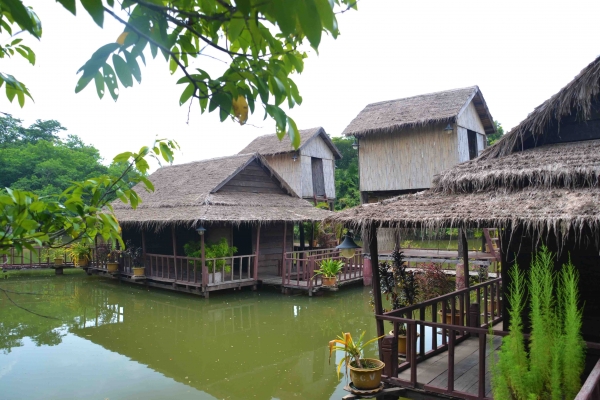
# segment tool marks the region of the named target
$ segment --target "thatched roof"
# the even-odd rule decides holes
[[[154,192],[146,192],[141,186],[135,188],[141,199],[141,203],[135,210],[119,201],[113,203],[115,215],[121,225],[156,226],[173,223],[177,224],[194,225],[200,220],[205,224],[219,221],[237,223],[255,223],[262,224],[285,221],[319,221],[330,215],[329,211],[316,208],[306,201],[299,198],[284,180],[270,168],[262,156],[255,154],[244,154],[206,160],[161,168],[148,177],[155,187]],[[220,189],[239,173],[253,164],[258,164],[281,188],[281,193],[231,192]]]
[[[319,137],[323,140],[332,152],[336,160],[342,158],[342,156],[340,152],[322,127],[308,129],[299,131],[301,141],[298,149],[294,149],[291,143],[291,141],[286,138],[280,141],[276,134],[272,134],[260,136],[255,139],[247,146],[237,154],[257,153],[264,155],[271,155],[296,151],[300,151],[311,141]]]
[[[477,86],[463,88],[432,93],[400,99],[369,104],[359,114],[346,128],[342,134],[349,136],[362,137],[368,135],[380,133],[391,133],[402,129],[442,122],[454,122],[463,109],[473,100],[476,109],[483,124],[486,134],[495,132],[493,121],[481,92]]]
[[[547,232],[548,227],[557,232],[567,232],[570,228],[579,233],[586,225],[596,232],[600,231],[600,190],[595,188],[561,189],[540,190],[535,188],[528,188],[515,192],[491,191],[472,193],[446,194],[427,191],[416,194],[403,196],[377,203],[369,204],[336,213],[327,221],[363,229],[373,224],[377,226],[405,228],[426,228],[435,229],[445,227],[497,227],[501,228],[521,226],[537,232]]]
[[[558,125],[563,118],[574,115],[580,120],[588,119],[592,111],[592,103],[598,100],[600,92],[600,57],[598,57],[578,74],[574,79],[558,92],[531,112],[527,118],[505,135],[499,142],[482,152],[480,158],[494,158],[501,157],[522,149],[523,142],[530,137],[537,137],[544,134],[547,129]]]
[[[592,140],[579,142],[552,144],[514,153],[500,158],[480,158],[463,163],[443,172],[435,177],[433,190],[439,192],[453,193],[480,192],[490,190],[514,191],[526,187],[545,188],[563,188],[598,187],[600,176],[600,140]]]

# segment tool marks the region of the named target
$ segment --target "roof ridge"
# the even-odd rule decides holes
[[[367,104],[365,108],[370,106],[383,104],[390,103],[402,100],[406,100],[421,97],[436,95],[444,93],[450,93],[462,90],[470,89],[475,90],[479,90],[478,84],[473,86],[471,86],[440,91],[427,93],[411,96],[394,99],[388,100],[372,103]]]

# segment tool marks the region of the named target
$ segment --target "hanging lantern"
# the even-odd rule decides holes
[[[340,251],[341,256],[346,258],[350,258],[354,257],[357,248],[361,248],[354,241],[351,235],[352,234],[347,234],[344,240],[340,245],[336,246],[336,249],[339,249]]]

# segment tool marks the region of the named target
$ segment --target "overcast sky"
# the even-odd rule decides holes
[[[598,27],[599,1],[572,0],[566,1],[444,1],[360,0],[358,12],[350,11],[338,17],[341,34],[337,41],[325,36],[318,55],[310,50],[303,74],[295,78],[305,102],[289,112],[301,129],[323,126],[330,135],[338,136],[354,117],[369,103],[478,84],[494,119],[498,120],[507,130],[520,122],[534,108],[560,89],[600,54]],[[170,76],[164,59],[149,60],[142,70],[142,84],[121,91],[116,103],[108,95],[100,101],[92,84],[79,94],[74,93],[78,70],[98,47],[115,40],[123,28],[108,17],[104,31],[97,27],[83,10],[75,18],[54,1],[29,1],[43,22],[43,41],[27,40],[37,53],[37,64],[33,67],[17,59],[3,59],[2,71],[14,75],[28,85],[36,103],[28,101],[23,109],[0,96],[0,110],[23,120],[27,125],[38,119],[56,119],[72,133],[98,148],[107,161],[121,151],[133,150],[152,142],[156,135],[177,140],[183,149],[176,157],[176,163],[227,155],[236,153],[257,136],[274,132],[274,121],[264,120],[260,106],[244,127],[230,121],[219,123],[218,113],[201,115],[195,103],[188,122],[188,106],[179,107],[178,100],[183,87],[175,85],[180,73]],[[198,65],[212,64],[208,68],[219,68],[211,59],[201,58]]]

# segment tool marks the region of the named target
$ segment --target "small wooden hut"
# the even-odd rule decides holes
[[[155,188],[154,192],[137,191],[142,201],[136,210],[120,202],[114,202],[114,212],[123,230],[123,238],[143,248],[147,280],[195,289],[207,295],[209,291],[244,286],[255,286],[258,280],[279,275],[285,253],[293,250],[293,223],[319,221],[330,215],[329,211],[316,208],[301,198],[270,166],[262,156],[254,153],[237,155],[160,168],[149,177]],[[184,245],[190,242],[215,243],[226,238],[227,245],[237,247],[237,253],[223,262],[216,260],[201,261],[193,260],[184,254]],[[202,226],[207,230],[201,238],[195,229]],[[223,272],[218,278],[213,275],[218,272]]]
[[[340,159],[342,155],[322,127],[319,127],[300,131],[300,145],[297,150],[292,147],[290,141],[284,140],[279,140],[275,134],[261,136],[255,139],[238,154],[259,153],[266,159],[272,169],[280,175],[298,195],[315,203],[320,202],[327,202],[332,211],[335,200],[335,160]]]
[[[430,188],[434,175],[459,163],[475,158],[486,146],[486,135],[495,132],[493,121],[482,94],[477,86],[473,86],[370,104],[365,107],[342,133],[347,136],[355,136],[359,146],[359,166],[361,199],[362,203],[375,202],[401,194],[412,193]]]
[[[516,263],[522,268],[528,269],[533,255],[543,243],[556,254],[555,265],[557,270],[570,260],[579,272],[579,288],[583,314],[582,334],[587,346],[587,373],[595,366],[578,398],[585,399],[597,398],[591,393],[600,393],[600,329],[600,298],[597,293],[600,285],[600,150],[600,56],[561,90],[541,105],[493,146],[485,150],[478,158],[453,167],[437,175],[432,189],[420,193],[401,196],[374,204],[368,204],[338,213],[331,220],[342,224],[358,226],[370,234],[370,256],[377,260],[378,250],[375,232],[378,227],[419,228],[499,228],[502,267],[501,278],[451,293],[429,301],[383,314],[377,267],[373,271],[376,315],[379,333],[383,333],[383,320],[408,325],[412,337],[406,363],[401,366],[394,362],[393,337],[385,338],[381,357],[389,359],[391,366],[384,374],[399,377],[395,383],[409,388],[422,383],[428,391],[477,399],[489,397],[489,384],[486,380],[486,328],[503,320],[503,331],[493,331],[496,336],[505,335],[510,323],[507,311],[507,291],[510,286],[509,268]],[[469,377],[471,386],[464,384],[464,378],[454,374],[464,366],[454,362],[455,331],[445,331],[449,325],[467,325],[466,333],[460,340],[478,334],[479,365]],[[448,349],[447,369],[439,375],[446,377],[443,382],[426,378],[431,371],[425,360]],[[426,321],[425,308],[441,306],[458,316],[456,322],[439,322],[435,312]],[[441,346],[435,337],[423,336],[424,328],[444,330]],[[420,349],[416,348],[417,325],[421,326]],[[433,350],[427,351],[423,344],[431,341]],[[476,299],[476,304],[469,304],[469,299]]]

